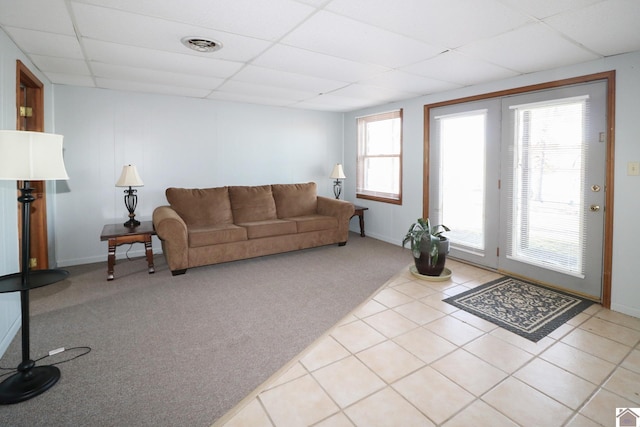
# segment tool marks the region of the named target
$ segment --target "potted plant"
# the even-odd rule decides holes
[[[441,225],[431,226],[430,222],[428,218],[419,218],[416,222],[411,225],[403,240],[403,248],[407,242],[411,242],[411,250],[414,257],[415,265],[419,274],[430,276],[439,276],[444,269],[446,259],[446,255],[449,251],[449,240],[442,234],[450,230],[447,226]]]

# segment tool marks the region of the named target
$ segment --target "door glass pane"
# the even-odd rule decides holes
[[[439,219],[441,223],[452,229],[446,233],[452,244],[460,249],[465,248],[470,250],[483,251],[485,247],[484,229],[485,195],[485,165],[486,139],[485,135],[486,111],[475,111],[458,115],[438,117],[440,129],[440,209],[441,215]]]
[[[508,258],[581,277],[584,273],[585,212],[583,200],[586,150],[585,137],[586,98],[570,99],[512,107],[515,127],[513,180],[508,187],[512,197],[512,221],[508,236]]]

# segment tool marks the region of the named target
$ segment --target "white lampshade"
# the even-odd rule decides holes
[[[330,175],[330,178],[335,179],[346,179],[346,177],[344,174],[343,168],[341,164],[336,164],[333,169]]]
[[[143,186],[144,184],[139,175],[135,166],[133,165],[124,165],[122,171],[121,175],[116,183],[116,187],[132,187]]]
[[[52,180],[65,180],[69,179],[63,160],[63,135],[38,132],[5,130],[0,130],[0,180],[20,180],[29,181]]]

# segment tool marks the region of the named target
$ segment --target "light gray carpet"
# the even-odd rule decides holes
[[[40,396],[18,404],[0,406],[0,426],[209,426],[368,297],[392,276],[411,263],[409,250],[352,233],[345,247],[335,245],[188,270],[184,276],[172,277],[162,256],[155,256],[156,274],[148,275],[145,259],[119,260],[115,268],[116,280],[106,282],[106,263],[71,267],[69,280],[31,292],[31,358],[36,359],[59,347],[89,346],[93,350],[89,354],[59,365],[63,376],[54,387]],[[15,368],[21,360],[19,333],[0,362],[0,366]],[[39,362],[48,364],[68,359],[81,352],[68,351]]]

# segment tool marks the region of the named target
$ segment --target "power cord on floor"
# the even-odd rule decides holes
[[[125,255],[128,261],[131,261],[135,259],[129,256],[129,252],[132,248],[135,242],[134,243],[130,243],[130,244],[127,250],[126,251]]]
[[[83,352],[72,357],[68,359],[53,363],[48,366],[53,366],[63,364],[69,362],[78,358],[84,356],[93,350],[87,346],[79,346],[65,349],[64,347],[49,351],[48,354],[37,359],[33,362],[38,362],[49,357],[65,352],[69,352],[73,350],[83,350]],[[15,368],[10,368],[0,367],[0,370],[11,371],[0,375],[0,378],[10,375],[18,370]]]

